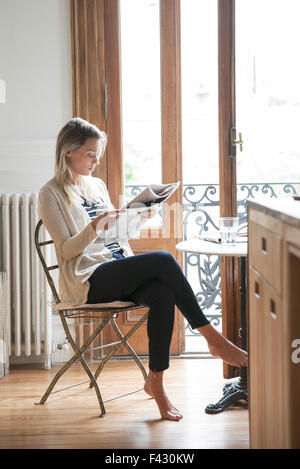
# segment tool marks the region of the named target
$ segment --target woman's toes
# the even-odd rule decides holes
[[[162,419],[166,419],[174,421],[178,421],[182,419],[183,417],[183,415],[177,412],[174,412],[170,410],[165,413],[161,413],[161,415]]]

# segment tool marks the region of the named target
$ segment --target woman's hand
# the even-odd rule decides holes
[[[107,230],[112,227],[120,216],[127,209],[115,209],[117,210],[106,211],[102,213],[91,222],[92,226],[95,231]],[[153,205],[146,210],[137,211],[140,217],[142,222],[146,222],[149,219],[156,215],[158,211],[158,203],[157,205]]]
[[[157,205],[152,205],[149,209],[138,212],[142,221],[146,221],[151,218],[155,216],[157,213],[159,208],[159,204],[155,204]]]
[[[95,231],[106,230],[115,224],[117,219],[123,211],[122,209],[115,209],[117,210],[106,211],[102,213],[91,222],[92,226]]]

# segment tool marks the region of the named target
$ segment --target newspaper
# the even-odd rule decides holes
[[[97,230],[98,237],[104,239],[106,245],[107,244],[116,240],[123,240],[136,239],[140,237],[140,231],[145,222],[141,218],[140,213],[149,210],[152,206],[156,206],[165,201],[176,191],[180,184],[179,180],[177,183],[161,184],[153,184],[148,186],[122,207],[122,209],[116,221],[114,214],[108,220],[108,230]]]

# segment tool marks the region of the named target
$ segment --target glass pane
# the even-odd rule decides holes
[[[242,154],[237,148],[238,197],[240,205],[240,214],[244,208],[243,201],[250,196],[290,196],[294,192],[299,191],[300,161],[299,133],[300,129],[300,61],[298,52],[300,39],[299,19],[300,13],[300,0],[253,0],[247,2],[243,0],[236,0],[236,88],[237,132],[242,132],[244,142]]]
[[[217,0],[181,0],[181,53],[182,75],[182,136],[183,158],[183,197],[184,219],[184,239],[214,231],[218,228],[219,212],[219,147],[218,124],[218,19]],[[185,255],[184,264],[184,270],[202,309],[214,326],[221,328],[221,308],[219,263],[217,257],[192,255]],[[199,341],[199,334],[186,323],[186,352],[208,352],[207,345],[204,339]]]
[[[183,178],[185,184],[198,183],[219,183],[218,115],[218,23],[217,0],[181,0],[181,41],[182,47],[181,51],[182,73],[182,117],[183,147]]]
[[[122,100],[123,150],[125,169],[125,186],[127,186],[127,195],[131,194],[132,186],[138,186],[137,190],[143,185],[154,183],[161,183],[162,179],[161,168],[161,106],[160,80],[160,29],[159,0],[120,0],[121,20],[121,52],[122,74]]]

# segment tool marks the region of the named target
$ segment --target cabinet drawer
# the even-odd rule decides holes
[[[284,419],[282,414],[283,410],[283,372],[284,362],[283,364],[281,337],[282,326],[282,306],[281,299],[275,291],[267,284],[265,290],[264,306],[265,320],[264,324],[265,330],[265,345],[264,358],[266,366],[265,368],[266,398],[266,431],[267,435],[266,444],[266,448],[274,449],[282,448],[284,443],[284,436],[282,431]]]
[[[282,308],[281,298],[271,286],[265,282],[261,275],[250,268],[249,275],[249,399],[250,421],[250,434],[251,448],[280,448],[283,444],[283,436],[282,432],[283,424],[282,406],[283,402],[282,384],[283,380],[283,363],[281,350]]]
[[[274,233],[263,226],[254,222],[250,222],[249,227],[249,265],[252,265],[271,285],[279,294],[281,294],[282,288],[282,239],[280,234]]]
[[[264,357],[265,341],[265,329],[264,300],[264,288],[265,284],[261,276],[250,267],[249,272],[249,342],[248,350],[249,352],[249,408],[250,430],[250,445],[252,449],[258,449],[263,448],[266,443],[267,438],[265,422],[266,422],[266,398],[265,373],[266,365]]]

